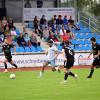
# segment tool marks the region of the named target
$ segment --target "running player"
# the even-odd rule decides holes
[[[15,65],[12,59],[11,50],[12,47],[13,49],[14,45],[12,44],[11,37],[10,35],[6,37],[4,42],[2,46],[5,57],[4,63],[5,69],[4,73],[5,72],[8,72],[7,67],[7,62],[8,62],[16,68],[17,68],[17,67],[16,63]]]
[[[64,81],[64,83],[67,82],[67,79],[69,75],[75,78],[77,78],[77,74],[74,74],[74,73],[70,71],[71,67],[73,67],[74,63],[74,50],[71,50],[69,47],[70,43],[71,42],[68,41],[64,42],[63,46],[63,50],[62,53],[63,51],[64,63],[64,74],[65,72],[64,79],[63,83]]]
[[[97,42],[96,44],[96,40],[93,36],[90,40],[91,40],[92,46],[92,50],[89,56],[88,55],[88,59],[91,55],[92,54],[93,54],[93,58],[94,58],[91,68],[89,76],[86,78],[92,78],[92,76],[94,72],[94,67],[98,68],[99,66],[100,68],[100,46]]]
[[[41,71],[40,72],[40,78],[44,72],[45,67],[47,67],[49,63],[51,65],[52,71],[54,71],[58,70],[60,73],[60,71],[59,67],[56,66],[55,61],[56,60],[58,55],[58,51],[56,47],[56,46],[53,45],[53,41],[51,39],[48,43],[49,47],[47,53],[46,51],[47,57],[47,59],[44,63]]]

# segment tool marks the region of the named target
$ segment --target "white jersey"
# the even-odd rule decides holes
[[[55,58],[55,51],[58,51],[56,46],[53,45],[52,47],[49,47],[47,57],[48,60],[54,60]]]

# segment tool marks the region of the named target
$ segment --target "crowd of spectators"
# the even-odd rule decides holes
[[[11,35],[13,38],[13,42],[17,42],[15,43],[19,46],[25,47],[26,46],[30,47],[32,46],[36,47],[41,45],[39,41],[38,43],[37,36],[38,36],[43,40],[47,42],[47,41],[52,39],[55,42],[61,42],[73,39],[75,37],[73,33],[72,32],[73,27],[74,29],[79,30],[79,27],[74,24],[74,21],[71,15],[69,18],[66,16],[57,15],[51,16],[53,17],[49,20],[47,20],[44,14],[41,18],[37,18],[39,17],[37,16],[36,15],[33,21],[33,26],[34,30],[32,29],[33,30],[29,33],[26,29],[26,27],[23,27],[23,31],[19,33],[19,36],[17,33],[17,29],[14,25],[13,19],[11,17],[9,18],[4,17],[1,21],[0,19],[0,42],[3,42],[7,35]]]
[[[35,33],[40,36],[40,38],[45,40],[46,41],[50,40],[51,39],[55,42],[57,42],[66,41],[74,38],[74,36],[72,32],[72,28],[74,28],[76,30],[80,30],[80,28],[74,24],[74,20],[73,20],[71,15],[68,19],[67,16],[58,15],[57,17],[57,15],[51,16],[53,17],[49,20],[46,19],[45,15],[44,15],[40,18],[37,17],[39,16],[35,16],[34,21],[33,19],[34,30],[35,28]]]
[[[5,15],[1,21],[0,19],[0,43],[3,43],[5,38],[7,37],[5,36],[11,35],[12,39],[13,42],[17,44],[16,45],[25,47],[26,46],[30,47],[31,46],[35,46],[37,48],[38,45],[40,45],[40,43],[38,43],[36,35],[34,32],[29,32],[31,33],[27,32],[26,27],[23,27],[23,31],[22,32],[18,31],[20,32],[18,36],[17,31],[18,30],[20,29],[17,29],[14,25],[13,19],[10,17],[11,18],[6,18]]]

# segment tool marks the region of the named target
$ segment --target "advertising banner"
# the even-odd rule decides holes
[[[16,64],[20,67],[38,67],[43,66],[44,61],[48,59],[46,59],[46,54],[42,53],[44,54],[23,54],[19,55],[21,54],[13,55],[13,58],[12,58]],[[88,57],[89,53],[75,53],[75,61],[74,65],[91,65],[93,61],[93,57],[92,55],[89,59]],[[57,65],[63,65],[64,61],[63,55],[61,54],[59,54],[57,59],[56,62]],[[0,55],[0,68],[4,68],[4,66],[3,62],[5,58],[4,55]],[[14,67],[8,63],[7,63],[10,69],[10,67]]]
[[[60,15],[65,16],[65,14],[68,18],[68,20],[71,15],[73,19],[75,19],[75,15],[74,8],[24,8],[23,13],[23,17],[24,21],[33,21],[34,17],[37,16],[40,18],[43,16],[41,15],[45,15],[46,16],[46,20],[47,18],[48,20],[52,18],[53,15]]]

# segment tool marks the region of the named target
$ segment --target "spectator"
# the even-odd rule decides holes
[[[17,42],[18,46],[23,46],[23,48],[26,44],[22,33],[19,34],[21,35],[17,37]]]
[[[61,36],[66,35],[66,31],[63,25],[62,28],[60,30],[60,34]]]
[[[10,29],[15,28],[13,24],[13,19],[10,17],[8,20],[8,25]]]
[[[27,0],[24,6],[26,8],[31,8],[31,4],[29,0]]]
[[[68,37],[68,39],[73,39],[74,38],[74,34],[69,30],[66,30],[66,34]]]
[[[33,23],[34,24],[35,32],[36,34],[38,30],[39,22],[37,16],[35,16]]]
[[[4,30],[2,26],[2,21],[0,19],[0,35],[2,35],[4,31]]]
[[[45,27],[44,31],[43,29],[43,37],[45,41],[47,41],[49,36],[49,32],[48,27]]]
[[[41,28],[43,32],[44,29],[47,25],[47,21],[45,17],[45,16],[44,14],[40,20],[40,30]]]
[[[37,8],[42,8],[43,6],[43,0],[37,0]]]
[[[26,43],[27,44],[25,45],[30,47],[31,46],[30,37],[28,33],[25,33],[24,35],[24,39]]]
[[[22,33],[24,37],[25,33],[27,33],[26,27],[23,27],[23,32]]]
[[[60,15],[59,14],[57,21],[56,19],[56,23],[59,29],[60,28],[61,28],[63,24],[62,16]]]
[[[63,22],[65,29],[67,29],[68,19],[67,21],[67,16],[64,16],[63,21]]]
[[[30,35],[30,39],[31,43],[34,47],[36,47],[37,50],[38,41],[37,43],[37,38],[35,33],[31,33]]]
[[[5,38],[6,36],[11,34],[10,31],[9,26],[7,24],[4,28],[4,34]]]
[[[4,15],[2,22],[3,28],[7,25],[7,19]]]

